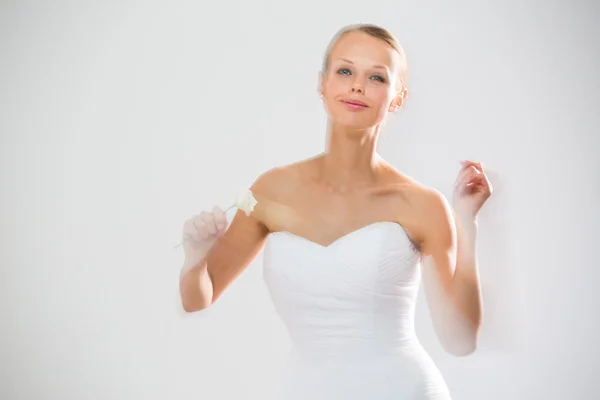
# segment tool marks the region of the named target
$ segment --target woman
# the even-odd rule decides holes
[[[413,323],[416,296],[421,276],[436,334],[447,351],[460,357],[475,351],[481,320],[481,299],[476,254],[477,214],[492,191],[480,162],[463,161],[455,186],[451,208],[443,195],[396,170],[376,153],[376,145],[382,124],[390,113],[399,110],[406,99],[406,60],[402,48],[388,31],[373,25],[352,25],[341,30],[332,40],[325,56],[318,90],[329,116],[327,151],[313,158],[269,170],[256,179],[251,189],[258,203],[250,215],[238,211],[229,228],[223,211],[217,207],[187,221],[184,232],[186,261],[181,274],[180,286],[183,308],[189,312],[201,310],[214,303],[237,276],[264,250],[264,277],[277,311],[287,326],[293,345],[281,384],[280,399],[450,399],[449,391],[439,372],[416,338]]]

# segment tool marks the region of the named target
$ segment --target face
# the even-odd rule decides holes
[[[407,92],[401,88],[397,78],[400,59],[399,54],[385,42],[362,32],[349,32],[339,39],[331,51],[327,70],[321,77],[319,89],[330,118],[335,124],[357,129],[365,129],[381,124],[389,112],[394,111],[401,106]]]

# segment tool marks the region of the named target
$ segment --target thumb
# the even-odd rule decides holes
[[[225,213],[220,207],[215,205],[213,209],[213,213],[215,221],[215,225],[216,224],[218,229],[223,229],[227,224],[227,217]]]

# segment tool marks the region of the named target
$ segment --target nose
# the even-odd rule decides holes
[[[364,94],[365,90],[363,81],[361,79],[357,78],[358,79],[355,79],[350,87],[350,91],[351,93]]]

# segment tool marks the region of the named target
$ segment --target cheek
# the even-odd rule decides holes
[[[377,88],[371,91],[370,96],[373,102],[377,104],[382,108],[387,108],[391,102],[393,98],[393,96],[390,90],[386,88]]]
[[[347,89],[344,85],[344,83],[339,79],[335,79],[335,77],[333,78],[328,79],[324,86],[324,90],[328,93],[334,94],[338,94],[343,91]]]

